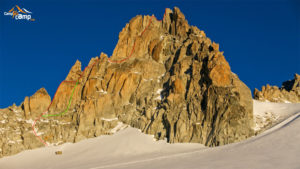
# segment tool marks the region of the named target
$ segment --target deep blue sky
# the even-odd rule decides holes
[[[41,87],[45,87],[52,98],[61,80],[65,79],[68,71],[78,58],[86,66],[90,59],[104,52],[111,55],[118,39],[118,34],[128,21],[137,14],[150,15],[154,14],[157,18],[162,19],[166,7],[172,8],[177,5],[185,15],[189,23],[204,31],[214,41],[220,44],[220,49],[222,50],[232,69],[252,90],[268,83],[272,85],[281,85],[281,82],[292,78],[294,73],[300,73],[300,0],[291,1],[277,0],[239,0],[185,1],[158,0],[154,1],[108,1],[82,0],[78,1],[62,0],[51,1],[47,0],[26,0],[18,1],[0,0],[0,109],[16,103],[18,106],[23,100],[25,96],[30,96]],[[18,5],[31,11],[36,21],[32,22],[28,21],[13,20],[8,16],[4,16],[2,12],[8,12],[14,5]]]

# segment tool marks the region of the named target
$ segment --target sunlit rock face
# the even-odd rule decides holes
[[[198,27],[190,26],[181,11],[176,6],[173,10],[166,9],[163,20],[159,21],[153,16],[136,16],[123,28],[119,35],[119,40],[111,58],[103,53],[98,57],[92,58],[87,68],[83,71],[79,60],[74,64],[66,78],[66,81],[61,84],[49,108],[50,98],[46,91],[42,89],[29,98],[27,96],[21,106],[13,106],[0,110],[0,121],[5,120],[0,125],[4,130],[0,130],[0,156],[10,155],[28,149],[44,146],[40,139],[35,136],[32,129],[32,125],[36,119],[35,130],[38,136],[48,144],[59,144],[67,142],[76,142],[81,140],[106,134],[112,134],[127,125],[140,129],[145,133],[154,135],[158,139],[167,139],[170,143],[185,142],[201,143],[210,146],[218,146],[243,140],[253,135],[253,117],[252,112],[253,106],[251,93],[248,87],[239,80],[238,76],[232,73],[230,67],[223,54],[219,49],[219,45],[211,41]],[[37,119],[42,113],[46,115],[63,113],[63,115]],[[8,140],[16,141],[8,144]]]
[[[283,82],[281,87],[280,88],[276,86],[271,86],[267,84],[266,86],[262,86],[262,90],[260,91],[257,89],[254,90],[254,97],[256,100],[265,101],[275,102],[290,103],[300,103],[300,75],[296,74],[294,75],[294,79]]]

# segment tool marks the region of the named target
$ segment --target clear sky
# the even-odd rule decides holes
[[[123,1],[69,0],[24,0],[20,1],[10,0],[0,0],[0,109],[16,103],[18,105],[23,101],[25,96],[29,96],[42,87],[46,88],[52,98],[61,80],[64,80],[70,69],[78,58],[86,67],[91,57],[97,56],[102,52],[111,55],[118,39],[118,34],[129,20],[138,14],[147,15],[154,14],[157,18],[162,19],[166,7],[171,8],[178,6],[184,14],[189,23],[205,31],[206,35],[219,44],[233,72],[237,74],[241,80],[249,86],[252,91],[268,83],[272,85],[280,85],[285,80],[293,78],[294,73],[300,73],[300,0],[238,0],[182,1],[161,0],[147,1]],[[32,12],[32,17],[36,21],[15,20],[8,16],[4,16],[4,12],[8,12],[15,4]]]

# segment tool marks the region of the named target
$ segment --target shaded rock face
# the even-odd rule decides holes
[[[295,74],[293,79],[282,83],[282,87],[280,88],[276,86],[271,86],[267,84],[266,86],[263,86],[261,91],[260,91],[257,89],[255,89],[254,94],[254,98],[257,100],[265,101],[278,102],[283,102],[300,103],[300,75],[296,74]]]
[[[66,142],[75,142],[88,138],[113,133],[127,124],[140,129],[145,133],[154,135],[158,139],[167,138],[170,143],[185,142],[191,142],[204,144],[208,146],[217,146],[235,142],[245,139],[253,135],[252,95],[249,89],[236,75],[231,72],[230,67],[218,45],[207,38],[204,32],[193,26],[189,25],[184,16],[177,7],[172,10],[167,9],[163,20],[159,21],[153,16],[136,16],[120,31],[118,44],[109,60],[107,55],[102,53],[100,57],[92,58],[85,71],[81,71],[81,65],[78,60],[70,71],[65,82],[61,84],[47,114],[56,114],[66,110],[68,106],[70,96],[73,90],[74,94],[68,109],[63,116],[48,117],[38,120],[35,127],[39,136],[49,144],[58,144]],[[8,148],[2,148],[2,155],[12,154],[27,149],[44,146],[34,135],[28,124],[33,121],[23,121],[27,112],[31,112],[31,107],[26,106],[28,101],[24,100],[24,106],[4,109],[0,110],[0,118],[5,115],[20,112],[21,120],[14,125],[21,130],[21,134],[14,136],[8,136],[9,139],[20,138],[20,144],[10,144],[10,149],[14,149],[14,152],[9,152]],[[4,145],[7,140],[1,140],[0,147]],[[125,62],[115,63],[113,62],[125,59]],[[70,81],[78,81],[78,86],[74,89],[76,83]]]

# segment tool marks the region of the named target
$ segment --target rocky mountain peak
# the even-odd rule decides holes
[[[289,91],[296,91],[299,87],[300,89],[300,74],[299,76],[296,72],[294,75],[294,79],[286,81],[282,83],[282,87],[281,88],[286,90]]]
[[[257,89],[254,90],[254,98],[258,100],[264,101],[279,102],[285,102],[300,103],[300,77],[297,73],[294,75],[294,79],[283,82],[281,87],[280,88],[276,86],[270,86],[268,83],[266,86],[262,86],[262,90],[260,91]]]
[[[45,88],[40,88],[36,93],[29,97],[25,97],[25,98],[21,106],[24,112],[25,118],[28,118],[26,119],[37,117],[42,113],[46,111],[51,101],[51,98]]]
[[[136,16],[127,23],[120,33],[118,42],[111,57],[101,52],[100,57],[92,58],[88,66],[82,71],[80,62],[76,61],[65,80],[58,88],[49,109],[48,114],[63,114],[63,115],[47,117],[46,120],[40,118],[34,127],[40,132],[40,136],[44,143],[55,144],[67,142],[77,142],[83,139],[94,137],[105,134],[112,134],[126,125],[141,129],[143,133],[152,134],[157,139],[167,139],[170,143],[183,142],[191,142],[204,144],[208,146],[218,146],[243,140],[253,135],[253,110],[251,91],[236,75],[232,73],[230,67],[223,54],[219,49],[219,45],[208,38],[203,31],[194,26],[190,26],[181,11],[176,7],[172,10],[167,8],[161,22],[153,16]],[[45,145],[27,130],[23,123],[18,123],[17,126],[24,129],[22,136],[27,142],[23,144],[14,144],[9,146],[15,147],[13,153],[4,148],[7,154],[15,153],[25,149],[39,147]],[[29,106],[32,99],[27,99],[20,111],[29,113],[36,109]],[[43,105],[36,113],[41,112],[46,102],[40,103],[36,100],[35,105]],[[1,138],[0,146],[7,142],[6,138]],[[16,133],[10,137],[22,137]],[[49,107],[50,97],[47,101]],[[31,144],[27,143],[29,138]],[[5,109],[5,113],[10,111]]]
[[[46,96],[50,96],[49,95],[46,89],[45,88],[41,88],[35,92],[31,97],[33,98],[34,97]]]
[[[155,16],[143,16],[139,15],[130,20],[130,21],[122,30],[119,35],[119,40],[111,58],[113,60],[129,57],[142,58],[152,58],[157,61],[162,60],[158,58],[159,52],[163,46],[170,44],[170,40],[174,39],[182,41],[187,38],[191,33],[194,37],[193,40],[197,36],[201,37],[206,34],[204,32],[199,30],[198,28],[189,26],[188,23],[183,14],[176,6],[173,10],[166,8],[164,16],[162,21],[157,20]]]
[[[72,81],[76,80],[75,81],[80,77],[82,72],[81,69],[81,62],[78,60],[76,60],[75,64],[74,64],[69,72],[69,73],[66,78],[66,81]]]
[[[190,27],[188,24],[188,22],[185,18],[184,14],[182,13],[178,7],[174,7],[173,11],[167,8],[163,19],[163,28],[167,31],[172,35],[176,35],[182,37],[186,37]]]

